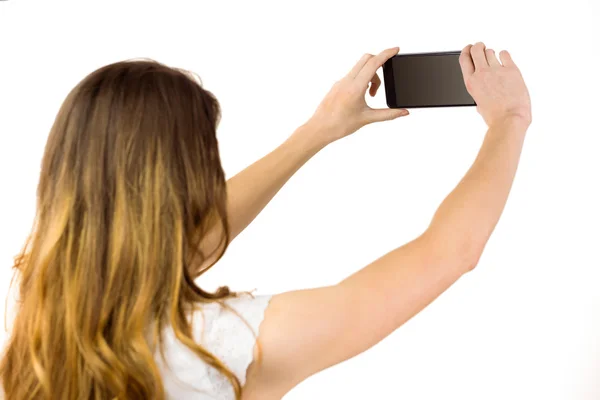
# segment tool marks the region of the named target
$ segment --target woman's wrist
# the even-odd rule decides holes
[[[316,153],[331,143],[332,143],[330,131],[317,121],[309,120],[295,130],[292,136],[297,137],[309,151],[313,151]]]
[[[310,158],[329,144],[325,139],[321,129],[318,125],[310,123],[305,123],[297,128],[287,140],[293,147],[296,151],[304,153]]]
[[[531,122],[531,119],[519,114],[510,114],[498,119],[490,124],[489,129],[492,130],[497,130],[498,128],[506,130],[516,131],[520,133],[525,134]]]

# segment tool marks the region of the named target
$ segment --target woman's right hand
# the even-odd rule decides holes
[[[477,109],[484,119],[486,123],[490,127],[499,121],[509,118],[517,118],[528,126],[532,121],[530,97],[521,73],[507,51],[501,51],[499,55],[502,63],[496,57],[494,50],[486,48],[483,43],[479,42],[474,45],[468,45],[462,51],[459,59],[466,88],[477,104]]]

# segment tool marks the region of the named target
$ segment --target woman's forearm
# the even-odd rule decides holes
[[[319,129],[316,125],[306,124],[301,126],[284,142],[271,152],[234,176],[227,181],[227,209],[230,232],[229,243],[240,234],[255,218],[265,207],[281,188],[291,177],[298,170],[327,144],[323,139]],[[220,223],[211,227],[203,238],[199,246],[204,258],[198,260],[194,259],[190,266],[193,277],[214,263],[222,247],[223,232]]]
[[[234,176],[227,181],[228,203],[227,207],[232,240],[251,223],[289,179],[311,158],[326,145],[318,138],[319,133],[317,127],[306,125],[302,125],[284,142],[274,150]]]
[[[480,151],[472,166],[457,186],[445,199],[437,210],[428,229],[440,237],[444,237],[448,243],[439,243],[449,251],[473,251],[479,256],[493,231],[501,215],[508,197],[516,172],[528,124],[517,118],[509,118],[489,128]]]

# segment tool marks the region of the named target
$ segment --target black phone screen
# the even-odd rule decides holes
[[[384,75],[387,105],[391,108],[462,106],[472,106],[477,104],[466,90],[459,62],[460,52],[447,52],[443,53],[402,54],[394,56],[384,64]]]

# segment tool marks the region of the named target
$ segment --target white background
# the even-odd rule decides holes
[[[0,297],[6,297],[13,257],[20,249],[33,221],[39,164],[50,126],[67,92],[88,73],[110,62],[137,57],[148,57],[197,72],[222,105],[223,119],[218,133],[225,170],[229,178],[276,147],[310,116],[326,92],[366,52],[375,53],[398,44],[403,52],[456,50],[480,40],[496,50],[508,49],[521,69],[531,92],[534,119],[524,146],[522,160],[506,209],[477,267],[430,306],[374,348],[353,359],[310,378],[287,395],[285,400],[341,398],[446,399],[600,399],[600,262],[599,127],[599,31],[592,31],[600,19],[598,1],[337,1],[139,2],[120,1],[82,2],[9,0],[0,3]],[[486,128],[474,108],[416,110],[401,120],[373,125],[325,149],[297,173],[256,220],[234,241],[224,259],[198,281],[206,290],[225,284],[236,290],[258,289],[258,293],[277,293],[293,289],[333,284],[421,233],[444,197],[452,190],[474,160]],[[369,104],[385,108],[384,88]]]

